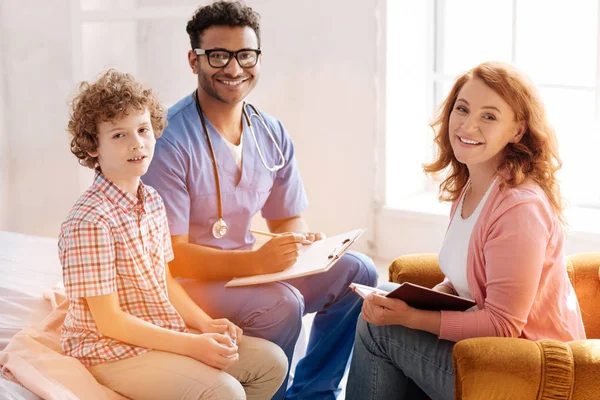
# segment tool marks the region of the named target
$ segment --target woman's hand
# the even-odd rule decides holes
[[[375,294],[371,294],[363,301],[362,311],[363,319],[368,322],[377,326],[388,325],[402,325],[406,326],[410,316],[414,309],[406,304],[403,300],[390,298]]]
[[[243,330],[227,319],[225,318],[218,319],[212,319],[208,320],[201,324],[200,329],[202,333],[217,333],[225,335],[229,337],[234,345],[238,344],[241,342],[243,334]]]

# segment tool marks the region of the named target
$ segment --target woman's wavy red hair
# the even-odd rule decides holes
[[[502,97],[510,106],[514,112],[516,121],[525,123],[526,130],[520,142],[507,144],[504,157],[497,170],[501,181],[501,187],[515,187],[521,184],[525,179],[530,178],[541,186],[562,221],[563,204],[556,173],[563,166],[558,153],[558,145],[554,129],[548,122],[544,106],[537,89],[531,80],[513,65],[497,62],[487,62],[479,65],[457,78],[449,94],[441,106],[439,114],[430,126],[434,129],[437,155],[433,162],[423,166],[426,173],[434,174],[447,170],[448,174],[439,186],[439,196],[441,201],[452,201],[457,200],[469,177],[467,166],[459,162],[455,157],[449,140],[449,119],[460,91],[465,83],[473,79],[479,79]]]

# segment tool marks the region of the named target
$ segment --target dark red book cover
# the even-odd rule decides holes
[[[475,301],[440,292],[407,282],[405,282],[393,291],[387,294],[387,297],[396,298],[403,300],[410,306],[418,309],[438,311],[441,310],[460,311],[464,311],[476,305]]]

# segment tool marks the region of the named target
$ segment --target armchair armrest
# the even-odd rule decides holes
[[[600,252],[594,253],[581,253],[572,255],[567,258],[567,268],[569,275],[577,296],[586,332],[587,338],[600,338],[600,315],[598,312],[598,299],[600,299],[600,279],[599,275],[600,265]]]
[[[503,338],[474,338],[458,342],[454,347],[453,360],[455,375],[455,398],[464,400],[479,399],[498,399],[521,398],[544,400],[549,399],[599,399],[600,395],[597,391],[595,384],[600,366],[600,340],[588,340],[565,343],[552,340],[529,341],[525,339]]]
[[[595,339],[584,340],[569,342],[574,361],[575,379],[573,391],[573,400],[588,399],[600,400],[600,391],[597,383],[600,372],[600,340]]]
[[[399,257],[393,261],[389,268],[389,281],[399,283],[409,282],[430,288],[441,282],[445,277],[439,268],[438,259],[438,254],[429,254],[412,254]]]

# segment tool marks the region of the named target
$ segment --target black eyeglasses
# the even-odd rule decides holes
[[[229,63],[234,56],[241,68],[252,68],[257,64],[259,56],[261,53],[261,49],[242,49],[234,52],[223,49],[214,49],[206,50],[197,48],[193,50],[197,55],[201,55],[205,54],[207,57],[209,65],[214,68],[225,68]]]

